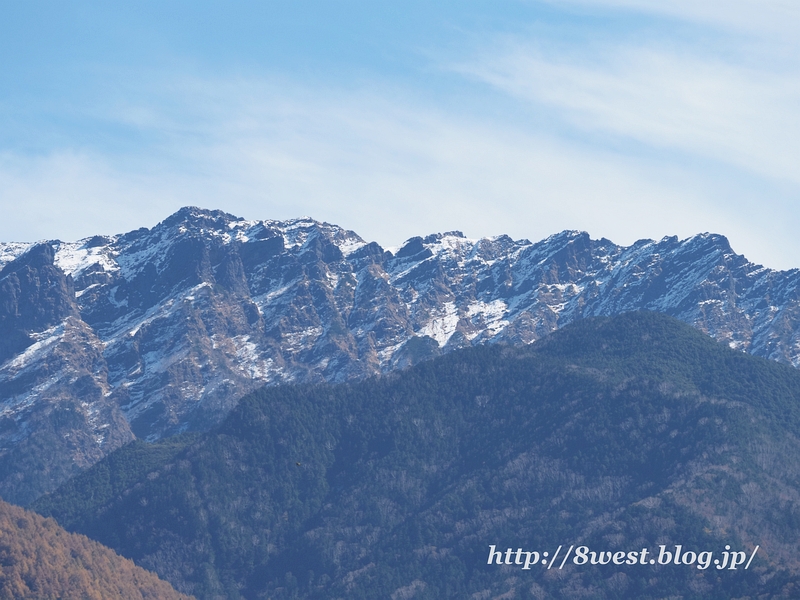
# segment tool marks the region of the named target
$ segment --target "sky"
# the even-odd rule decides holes
[[[458,230],[473,238],[506,234],[535,241],[568,228],[627,245],[639,239],[712,232],[727,236],[735,252],[777,270],[800,267],[800,4],[794,0],[522,0],[362,1],[118,2],[0,1],[0,241],[70,240],[152,226],[184,205],[220,209],[248,219],[285,219],[303,216],[338,224],[386,247],[416,235]]]

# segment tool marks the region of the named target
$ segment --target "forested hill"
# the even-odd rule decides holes
[[[18,507],[0,501],[0,598],[7,600],[191,600],[188,596],[178,593],[167,583],[105,547],[81,535],[67,533],[51,519],[47,519]]]
[[[491,598],[666,598],[798,597],[800,570],[800,373],[797,369],[734,351],[670,317],[642,312],[579,321],[528,347],[490,346],[458,351],[398,373],[353,384],[266,388],[243,399],[222,425],[201,437],[150,446],[139,443],[122,449],[34,505],[35,509],[108,545],[199,598]],[[682,565],[565,565],[564,569],[487,565],[489,546],[554,553],[558,546],[585,545],[600,552],[682,547],[693,552],[757,551],[749,569],[723,570]]]

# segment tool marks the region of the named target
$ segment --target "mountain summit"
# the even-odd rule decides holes
[[[340,227],[306,218],[283,221],[248,221],[223,212],[187,207],[153,227],[113,236],[96,236],[75,242],[0,243],[0,462],[0,496],[23,505],[134,437],[150,440],[188,430],[205,430],[219,422],[243,395],[264,384],[354,380],[390,371],[454,349],[489,343],[528,344],[577,319],[644,309],[672,315],[734,348],[800,367],[800,271],[772,271],[735,254],[723,236],[703,233],[688,239],[642,240],[626,248],[578,231],[565,231],[536,243],[502,236],[472,240],[457,232],[415,237],[391,252]]]

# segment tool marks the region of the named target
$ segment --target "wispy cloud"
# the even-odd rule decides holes
[[[517,39],[503,41],[474,60],[457,65],[457,70],[521,99],[554,110],[565,123],[587,134],[601,133],[614,137],[606,143],[627,139],[657,149],[675,150],[700,159],[722,162],[759,175],[799,184],[800,176],[796,166],[800,160],[800,68],[769,70],[727,61],[718,56],[703,54],[686,47],[667,47],[662,43],[640,44],[621,43],[592,48],[592,52],[556,53],[544,46]]]
[[[800,19],[800,5],[792,0],[642,0],[559,0],[550,2],[561,6],[569,5],[599,10],[617,9],[630,10],[656,15],[672,17],[679,20],[696,22],[731,31],[761,36],[780,36],[793,45],[798,44],[797,29]]]
[[[76,239],[100,233],[120,233],[141,226],[152,224],[151,215],[163,212],[163,206],[171,204],[170,190],[142,173],[124,169],[102,156],[93,153],[59,149],[44,155],[34,156],[9,152],[0,153],[0,201],[3,217],[0,221],[0,241],[33,241],[41,239]]]

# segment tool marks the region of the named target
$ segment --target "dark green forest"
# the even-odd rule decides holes
[[[461,350],[396,373],[354,384],[270,387],[245,397],[221,426],[206,434],[173,438],[152,445],[136,442],[119,450],[31,507],[69,529],[90,536],[198,598],[495,598],[693,598],[798,597],[800,509],[800,371],[732,350],[668,316],[640,312],[577,322],[528,347],[491,346]],[[657,550],[660,544],[694,551],[759,550],[749,570],[701,570],[685,565],[565,565],[564,569],[486,565],[489,545],[552,552],[560,545],[586,545],[599,551]]]

